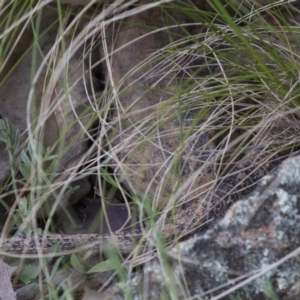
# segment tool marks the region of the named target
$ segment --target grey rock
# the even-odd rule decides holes
[[[300,155],[286,160],[275,170],[262,178],[253,193],[244,199],[233,204],[222,219],[216,223],[213,228],[201,234],[196,235],[185,241],[178,244],[167,252],[168,260],[163,264],[157,259],[153,259],[146,263],[142,274],[136,273],[130,278],[129,283],[135,299],[143,299],[143,289],[147,289],[148,299],[161,299],[162,292],[170,296],[173,290],[181,300],[191,296],[197,299],[231,299],[227,292],[228,288],[232,292],[238,292],[242,299],[269,299],[265,294],[267,283],[271,282],[280,299],[296,299],[299,292],[300,260],[299,256],[300,236]],[[124,288],[120,283],[118,292]],[[112,289],[116,289],[116,285]]]

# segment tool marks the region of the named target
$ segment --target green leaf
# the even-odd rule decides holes
[[[59,270],[59,268],[64,264],[61,262],[65,262],[66,256],[61,256],[56,259],[51,272],[51,277],[53,278],[55,275]],[[50,264],[53,259],[51,256],[47,258],[46,259],[47,264]],[[56,250],[58,248],[57,246]]]
[[[26,152],[26,151],[23,150],[21,153],[21,157],[23,162],[26,166],[31,166],[32,163],[29,157]]]
[[[19,202],[18,205],[20,213],[24,216],[27,216],[28,214],[28,202],[26,198],[24,197],[22,197]]]
[[[274,288],[271,281],[269,280],[271,279],[266,279],[264,283],[264,291],[267,296],[272,300],[279,300],[279,298],[275,290],[274,289]]]
[[[30,283],[35,279],[36,279],[40,271],[40,267],[39,264],[28,264],[23,270],[20,276],[20,280],[25,284],[29,284]]]
[[[78,259],[77,255],[73,253],[70,260],[73,268],[80,273],[85,273],[85,271],[83,265]]]
[[[116,264],[114,260],[112,259],[108,259],[108,260],[101,262],[90,269],[87,273],[99,273],[109,271],[115,270],[116,268]]]
[[[44,160],[47,161],[51,161],[58,158],[58,155],[51,155],[47,157],[46,156]]]
[[[13,146],[12,146],[15,152],[18,150],[20,141],[20,134],[19,130],[16,130],[15,134],[14,135]]]
[[[29,179],[31,175],[31,166],[25,165],[26,164],[21,164],[19,167],[20,171],[25,179]]]

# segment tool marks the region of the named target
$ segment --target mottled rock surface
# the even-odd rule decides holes
[[[270,299],[265,296],[267,283],[271,282],[280,299],[296,299],[299,295],[300,260],[299,256],[300,236],[300,155],[286,160],[275,170],[268,175],[262,178],[254,192],[246,198],[233,204],[222,219],[211,229],[202,234],[194,236],[186,241],[182,242],[167,252],[168,262],[164,264],[156,259],[146,263],[143,272],[143,276],[136,275],[129,280],[135,299],[142,299],[146,289],[148,299],[161,299],[162,293],[169,294],[175,291],[181,300],[194,295],[198,299],[231,299],[225,291],[230,288],[240,294],[243,299]],[[118,290],[115,285],[112,289]]]

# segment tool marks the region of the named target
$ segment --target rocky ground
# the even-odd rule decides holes
[[[49,220],[56,214],[63,232],[68,234],[107,233],[134,227],[145,240],[143,267],[131,273],[127,281],[131,296],[137,298],[160,299],[164,295],[185,299],[192,297],[203,299],[229,299],[229,292],[239,293],[242,299],[264,299],[268,282],[282,299],[296,299],[299,294],[298,223],[300,161],[298,155],[299,118],[296,104],[299,81],[299,48],[296,21],[300,18],[297,12],[290,13],[286,8],[280,7],[285,19],[296,30],[286,31],[275,16],[261,4],[264,22],[254,15],[253,22],[274,23],[274,32],[252,31],[242,22],[237,22],[239,30],[235,31],[233,24],[223,24],[222,9],[201,1],[186,2],[184,9],[143,0],[138,5],[127,8],[93,6],[86,12],[85,19],[79,20],[78,27],[65,34],[58,34],[57,11],[54,4],[42,9],[40,32],[46,31],[38,39],[39,51],[18,52],[23,42],[16,46],[8,63],[13,63],[24,54],[20,62],[0,87],[1,119],[9,119],[14,129],[21,131],[20,148],[14,150],[17,158],[26,141],[28,150],[21,156],[22,165],[30,165],[29,170],[24,167],[17,174],[18,184],[13,192],[8,184],[13,166],[6,143],[0,143],[0,182],[3,198],[11,210],[10,218],[17,206],[17,200],[24,196],[30,200],[31,219]],[[153,242],[159,240],[152,232],[146,233],[147,219],[155,214],[156,224],[171,246],[161,249]],[[126,298],[126,290],[121,282],[110,285],[103,295],[112,299]],[[275,47],[283,58],[283,64],[291,63],[290,77],[278,75],[283,69],[271,51]],[[210,23],[194,24],[192,15],[195,11],[199,13],[213,12]],[[26,25],[20,34],[28,44],[34,38]],[[263,85],[269,78],[266,68],[281,78],[273,84]],[[10,220],[6,217],[1,220],[4,239]],[[76,13],[66,18],[66,26],[75,25]],[[40,156],[35,151],[38,141],[47,151]],[[256,77],[244,77],[245,68],[251,74],[263,74]],[[247,47],[247,40],[257,52],[257,58]],[[227,7],[229,14],[238,19],[233,9]],[[7,215],[6,207],[1,207],[2,217]],[[104,212],[104,221],[99,221],[100,211]],[[210,31],[212,26],[219,26],[219,31]],[[246,85],[253,90],[244,91],[241,87]],[[112,15],[120,18],[121,22],[113,21]],[[282,99],[278,89],[285,88]],[[63,40],[61,52],[56,46]],[[223,98],[223,86],[229,96]],[[236,43],[231,45],[231,34]],[[70,224],[82,227],[72,229]],[[110,192],[103,191],[106,184]],[[237,78],[233,85],[230,78]],[[1,70],[0,79],[5,78]],[[78,13],[82,7],[73,10]],[[133,206],[138,212],[135,216]]]

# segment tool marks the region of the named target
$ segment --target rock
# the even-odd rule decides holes
[[[188,296],[200,299],[224,299],[231,299],[228,292],[238,292],[245,299],[270,299],[264,294],[270,281],[280,299],[296,299],[299,294],[300,259],[299,255],[300,237],[300,156],[296,156],[286,160],[275,170],[261,179],[255,191],[246,198],[233,204],[222,219],[211,229],[202,234],[194,236],[186,241],[180,243],[168,251],[168,261],[165,266],[157,258],[146,263],[143,270],[143,276],[136,274],[129,281],[135,299],[141,299],[143,294],[141,287],[142,283],[147,279],[148,299],[160,299],[161,293],[171,293],[170,286],[177,294],[179,299],[184,299]],[[167,278],[164,272],[168,272]],[[112,289],[116,290],[116,285]]]

